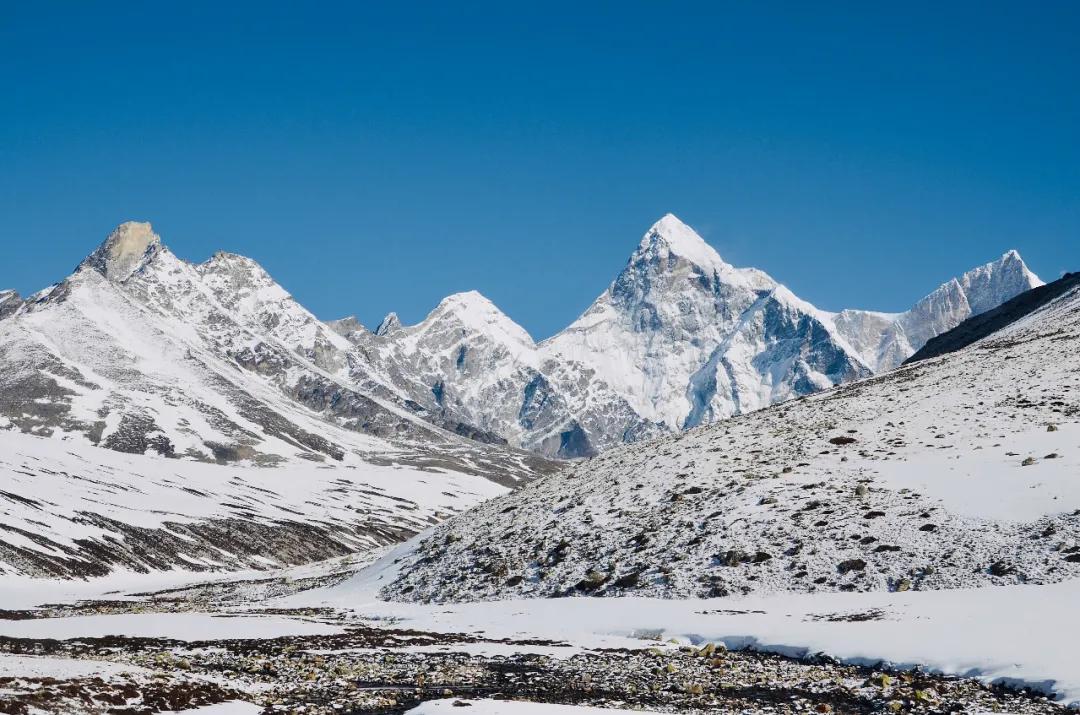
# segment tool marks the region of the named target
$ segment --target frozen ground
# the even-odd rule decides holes
[[[412,715],[444,715],[451,712],[460,715],[462,707],[471,707],[466,711],[470,715],[610,715],[610,709],[582,706],[573,706],[553,704],[498,700],[473,700],[443,699],[428,701],[408,711]],[[647,711],[636,711],[646,715],[652,715]]]
[[[116,635],[138,638],[164,638],[189,641],[224,639],[246,639],[271,638],[300,635],[322,635],[342,632],[340,628],[300,619],[271,616],[235,616],[224,614],[170,613],[96,615],[10,621],[0,619],[0,637],[21,638],[48,638],[61,640],[79,638],[103,638]]]
[[[985,682],[1028,686],[1054,695],[1067,704],[1080,704],[1080,657],[1075,648],[1080,639],[1080,619],[1075,614],[1080,598],[1080,579],[1055,584],[913,592],[785,594],[713,599],[603,598],[586,597],[449,604],[389,603],[378,598],[380,584],[394,576],[392,563],[408,549],[403,547],[347,582],[331,588],[304,593],[284,600],[290,606],[326,605],[349,609],[368,622],[391,622],[398,626],[437,632],[463,632],[493,638],[556,640],[591,648],[640,647],[641,639],[669,640],[699,645],[719,641],[731,649],[752,648],[799,657],[822,653],[849,663],[874,664],[883,661],[900,670],[919,666],[946,674],[975,677]]]

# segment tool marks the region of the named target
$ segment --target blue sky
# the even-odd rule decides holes
[[[219,248],[255,257],[304,304],[325,319],[352,313],[371,326],[392,309],[407,322],[419,320],[447,293],[477,288],[540,339],[572,321],[615,276],[649,224],[670,210],[694,227],[731,263],[761,267],[819,307],[900,310],[953,275],[1015,247],[1045,280],[1080,263],[1080,2],[905,3],[874,10],[875,3],[324,3],[18,3],[0,2],[0,285],[28,293],[61,278],[122,219],[150,220],[179,256],[200,261]]]

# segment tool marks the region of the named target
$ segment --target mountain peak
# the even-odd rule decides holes
[[[429,325],[436,316],[452,316],[460,324],[470,329],[487,334],[500,334],[504,338],[528,345],[533,345],[533,340],[527,332],[504,313],[492,302],[476,290],[471,290],[450,295],[443,299],[435,310],[424,320]]]
[[[123,282],[142,267],[148,258],[157,253],[162,247],[160,237],[154,233],[150,222],[127,221],[119,225],[105,240],[99,247],[84,260],[82,265],[93,268],[112,281]]]
[[[467,310],[492,308],[498,310],[493,303],[479,292],[475,290],[470,290],[452,294],[444,298],[439,304],[438,308],[447,308],[455,310]]]
[[[699,234],[673,214],[668,213],[652,225],[639,244],[639,253],[654,250],[662,243],[670,253],[696,264],[707,267],[719,264],[726,265],[718,254]]]
[[[396,312],[390,312],[384,317],[375,330],[374,333],[379,336],[383,336],[395,331],[401,327],[401,322]]]

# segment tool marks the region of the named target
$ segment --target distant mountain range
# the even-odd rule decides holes
[[[539,343],[478,292],[451,295],[419,324],[404,327],[392,313],[372,332],[352,317],[324,324],[301,306],[253,260],[224,252],[196,265],[172,255],[147,223],[122,224],[62,282],[24,300],[9,290],[0,294],[0,425],[40,435],[81,435],[89,442],[116,450],[219,462],[243,461],[271,465],[296,460],[396,460],[490,473],[510,484],[548,468],[544,461],[513,448],[557,458],[585,457],[626,442],[697,426],[893,368],[937,335],[1042,283],[1015,251],[950,281],[900,315],[858,310],[827,313],[801,300],[761,270],[730,266],[691,229],[669,213],[649,229],[614,282],[567,329]]]
[[[450,296],[418,325],[403,327],[393,313],[372,333],[351,317],[331,324],[358,348],[352,378],[369,387],[386,385],[446,421],[472,425],[481,433],[497,436],[514,445],[556,457],[581,457],[644,437],[682,430],[763,407],[895,367],[934,336],[1041,283],[1015,251],[953,279],[899,315],[859,310],[827,313],[802,300],[762,271],[734,268],[689,227],[669,213],[648,230],[615,282],[569,327],[539,344],[488,300],[474,291]]]

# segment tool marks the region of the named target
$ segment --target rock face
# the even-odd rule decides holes
[[[957,352],[685,433],[616,448],[488,503],[439,527],[397,564],[383,595],[404,600],[458,601],[578,595],[704,597],[769,592],[925,590],[1023,583],[1052,583],[1080,576],[1080,491],[1074,478],[1080,463],[1074,447],[1080,437],[1080,286],[1073,284],[1019,319]]]
[[[0,321],[15,314],[22,305],[22,301],[19,295],[15,291],[9,290],[2,290],[0,293]]]
[[[96,270],[110,280],[120,282],[127,280],[134,273],[152,260],[155,254],[162,250],[160,239],[153,231],[149,222],[124,222],[91,254],[85,259],[82,265]]]
[[[359,349],[352,371],[353,381],[372,390],[380,385],[423,409],[423,414],[445,426],[467,425],[485,440],[498,440],[555,457],[583,457],[642,438],[683,430],[801,396],[897,366],[933,336],[1040,283],[1014,252],[951,281],[901,315],[854,310],[828,314],[801,300],[760,270],[734,268],[687,225],[668,214],[648,230],[622,271],[581,317],[560,333],[538,344],[519,326],[476,292],[451,296],[417,326],[403,327],[391,313],[374,333],[350,329],[342,331]]]

